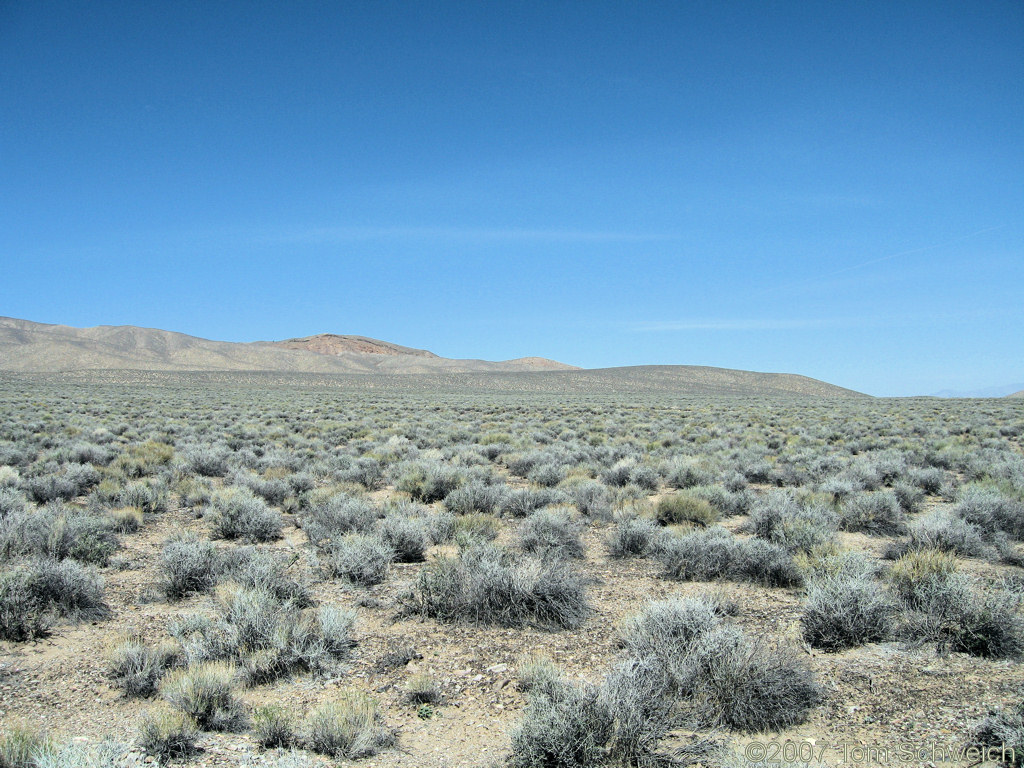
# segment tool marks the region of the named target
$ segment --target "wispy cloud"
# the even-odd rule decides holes
[[[316,243],[351,242],[374,240],[424,240],[478,242],[548,242],[559,243],[644,242],[672,240],[677,237],[671,234],[604,230],[586,230],[566,228],[466,227],[367,226],[325,226],[263,233],[257,237],[264,242]]]
[[[990,232],[1006,228],[1006,223],[977,230],[951,239],[920,247],[903,250],[858,262],[827,271],[805,275],[798,279],[768,285],[750,295],[754,296],[775,295],[788,292],[796,292],[800,293],[851,290],[884,283],[890,279],[884,271],[864,269],[875,265],[938,250],[978,236]]]
[[[639,322],[631,324],[629,329],[636,332],[710,331],[755,331],[778,330],[795,330],[846,325],[850,322],[833,319],[754,319],[699,319]]]
[[[985,309],[924,313],[887,314],[867,313],[861,316],[792,318],[698,318],[652,321],[636,321],[625,325],[625,331],[642,333],[703,331],[712,332],[742,332],[798,330],[914,327],[926,326],[931,328],[969,323],[1000,321],[1005,323],[1020,317],[1019,308],[990,307]]]
[[[952,245],[979,235],[1004,228],[1007,224],[1003,224],[978,230],[952,239],[922,247],[902,251],[865,261],[836,270],[827,274],[827,276],[838,275],[871,265],[892,260],[906,256],[927,252]]]

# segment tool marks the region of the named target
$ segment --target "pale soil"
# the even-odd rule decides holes
[[[950,747],[963,743],[969,729],[993,704],[1012,704],[1024,687],[1024,667],[1017,663],[974,658],[961,654],[938,655],[933,643],[910,649],[897,643],[872,645],[836,654],[815,652],[799,643],[800,592],[732,583],[677,583],[658,578],[659,564],[648,560],[615,561],[607,557],[602,541],[610,525],[591,526],[586,532],[587,558],[578,566],[591,582],[588,592],[596,613],[580,630],[555,632],[447,625],[418,618],[400,618],[400,596],[411,588],[422,565],[396,565],[387,583],[371,589],[354,589],[334,583],[318,583],[312,591],[317,600],[358,610],[357,647],[349,667],[334,679],[302,677],[240,691],[247,704],[284,703],[303,713],[349,686],[369,692],[379,701],[389,726],[398,730],[400,747],[357,763],[366,766],[453,767],[499,764],[508,754],[509,738],[526,702],[516,685],[516,666],[524,654],[538,653],[551,657],[569,675],[597,681],[617,659],[616,624],[640,609],[645,601],[718,589],[742,607],[737,620],[751,635],[784,638],[799,645],[827,693],[806,723],[785,733],[754,736],[723,735],[739,747],[751,741],[808,740],[821,746],[847,742],[894,748],[901,743]],[[35,644],[0,643],[0,724],[25,720],[63,738],[135,740],[139,715],[154,702],[123,697],[105,678],[104,661],[108,645],[129,632],[140,631],[153,642],[167,637],[167,625],[178,615],[211,608],[213,598],[203,595],[171,605],[153,594],[154,562],[164,539],[185,528],[206,536],[208,525],[185,510],[176,509],[149,519],[140,533],[123,537],[123,548],[114,558],[125,565],[104,569],[110,620],[57,628],[51,636]],[[203,734],[197,765],[259,765],[267,759],[247,734]],[[445,699],[425,721],[403,697],[408,678],[426,671],[440,683]],[[410,643],[421,657],[402,668],[380,671],[377,663],[398,643]],[[312,552],[288,515],[284,540],[270,546],[299,553],[304,565]],[[844,533],[843,544],[878,555],[886,540]],[[1019,570],[967,560],[965,567],[984,575]],[[828,765],[842,764],[842,751],[829,748],[823,755]],[[726,520],[727,527],[736,529],[742,519]]]

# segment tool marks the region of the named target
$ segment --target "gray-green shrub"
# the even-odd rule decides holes
[[[169,600],[176,601],[193,594],[206,592],[213,588],[223,569],[223,563],[212,543],[197,538],[193,535],[187,534],[169,539],[163,546],[158,560],[159,588]]]
[[[182,453],[182,457],[188,470],[193,473],[205,477],[223,477],[228,473],[230,452],[227,447],[216,445],[197,445],[185,449]]]
[[[979,557],[984,555],[988,549],[980,529],[975,525],[953,515],[936,512],[913,521],[909,526],[907,539],[895,541],[886,548],[885,556],[890,559],[898,558],[907,552],[915,550],[934,549],[952,553],[964,557]]]
[[[243,704],[233,695],[232,687],[238,676],[233,665],[220,662],[205,662],[170,671],[165,675],[159,687],[162,697],[172,706],[194,721],[201,729],[217,731],[239,731],[246,725],[247,717]]]
[[[540,488],[529,487],[510,490],[507,490],[502,499],[500,511],[503,516],[519,518],[525,517],[536,510],[558,502],[564,500],[563,494],[557,490],[549,488]]]
[[[572,486],[569,490],[570,498],[581,514],[596,520],[605,520],[610,518],[612,511],[612,498],[606,486],[598,481],[586,480]]]
[[[344,693],[337,699],[320,705],[311,715],[308,722],[308,745],[313,751],[333,757],[353,760],[374,755],[383,749],[393,746],[397,742],[394,732],[387,728],[375,702],[365,694],[353,691]]]
[[[760,538],[780,545],[792,552],[808,551],[833,541],[839,526],[839,520],[834,511],[822,504],[801,504],[791,494],[777,491],[770,493],[754,506],[748,524],[753,533]]]
[[[0,575],[0,639],[23,641],[45,636],[56,619],[75,621],[105,618],[110,611],[104,600],[102,581],[95,571],[72,560],[58,561],[42,558],[29,560],[4,570]]]
[[[108,519],[59,502],[54,502],[34,511],[23,511],[4,518],[0,525],[0,557],[8,558],[17,556],[44,557],[60,560],[71,558],[86,563],[105,565],[118,546],[118,540]]]
[[[620,520],[608,535],[605,542],[609,555],[614,558],[643,557],[654,554],[658,550],[663,533],[663,529],[650,519],[639,517],[628,517]]]
[[[230,539],[238,539],[249,542],[267,542],[281,538],[282,520],[280,513],[270,508],[265,501],[244,488],[234,488],[230,492],[214,496],[206,516],[211,524],[212,535],[217,538]]]
[[[291,575],[286,571],[299,559],[296,555],[289,561],[271,552],[261,550],[255,547],[233,547],[220,554],[219,578],[232,581],[245,588],[267,592],[279,601],[287,601],[299,608],[311,606],[313,602],[305,582]]]
[[[18,489],[7,487],[0,487],[0,526],[5,518],[19,516],[26,511],[27,501],[24,495]]]
[[[680,536],[667,536],[662,539],[657,555],[664,566],[664,577],[678,580],[709,580],[724,578],[753,582],[772,587],[784,587],[801,586],[803,578],[790,553],[782,546],[758,539],[738,539],[722,528],[712,527]]]
[[[326,564],[331,575],[361,586],[371,586],[384,582],[389,574],[391,564],[395,558],[395,551],[377,534],[350,533],[332,542]]]
[[[422,517],[413,517],[396,514],[389,514],[379,524],[379,533],[383,542],[393,550],[395,560],[403,563],[422,562],[425,558],[425,554],[431,539],[428,521]]]
[[[672,525],[690,523],[702,526],[708,526],[718,521],[720,514],[707,500],[684,491],[664,496],[657,501],[655,512],[657,521],[663,525]]]
[[[107,675],[115,687],[124,691],[128,697],[149,697],[155,693],[164,674],[180,661],[180,649],[169,643],[147,645],[140,635],[134,635],[123,639],[112,648],[107,660]]]
[[[698,637],[722,624],[722,616],[714,602],[704,597],[688,598],[678,598],[649,602],[643,610],[629,617],[624,621],[619,633],[622,644],[630,653],[640,658],[655,658],[670,667],[678,655]]]
[[[260,746],[266,748],[284,748],[293,746],[297,741],[294,718],[290,710],[279,704],[269,704],[255,709],[253,713],[253,737]]]
[[[1024,539],[1024,502],[1005,495],[993,488],[969,486],[963,489],[959,501],[953,509],[953,514],[978,528],[983,535],[990,539],[994,538],[997,533],[1003,533],[1017,540]]]
[[[591,614],[582,579],[560,561],[521,557],[493,545],[476,545],[453,556],[436,557],[420,573],[415,608],[419,613],[446,622],[469,622],[514,627],[533,625],[551,629],[576,628]]]
[[[906,528],[905,514],[900,505],[895,494],[889,491],[880,491],[855,494],[843,504],[840,514],[840,524],[843,530],[861,532],[873,535],[891,535],[903,533]]]
[[[571,516],[568,508],[548,508],[534,512],[527,517],[519,527],[520,545],[525,552],[557,557],[583,557],[584,547],[581,536],[582,525]]]
[[[349,533],[370,531],[379,517],[379,512],[369,501],[342,493],[330,497],[325,503],[315,505],[301,516],[299,520],[300,527],[305,531],[311,542],[321,547],[330,547],[332,541],[340,538]]]
[[[491,514],[499,510],[502,504],[505,491],[504,486],[492,485],[486,485],[479,481],[472,481],[454,490],[445,497],[444,502],[445,508],[457,515],[471,514],[476,513]]]
[[[607,763],[608,752],[607,745],[611,738],[614,726],[613,715],[601,699],[599,688],[585,683],[571,683],[562,681],[541,693],[531,696],[520,723],[512,735],[510,764],[516,768],[584,768]]]
[[[714,473],[709,469],[691,460],[689,461],[677,461],[668,467],[666,473],[666,483],[669,487],[677,489],[684,489],[699,485],[710,485],[714,480]],[[743,477],[743,488],[747,482]]]
[[[886,640],[891,636],[898,606],[879,583],[865,576],[851,577],[844,574],[823,574],[810,583],[801,618],[803,637],[810,646],[828,651],[836,651],[868,643]]]
[[[688,722],[697,727],[727,726],[742,731],[777,730],[804,721],[809,710],[821,700],[822,692],[809,669],[792,650],[752,641],[738,627],[723,623],[714,601],[691,599],[651,603],[625,626],[622,634],[624,645],[634,653],[634,658],[650,660],[668,676],[671,695],[682,703]]]
[[[972,742],[981,748],[994,750],[998,753],[1007,757],[1006,765],[1017,767],[1024,766],[1024,701],[1009,707],[995,710],[979,722],[975,724],[971,731]]]
[[[217,592],[221,618],[214,618],[199,614],[187,616],[171,625],[171,634],[180,642],[187,660],[191,663],[210,661],[229,661],[235,663],[248,682],[266,682],[299,672],[326,673],[348,658],[355,643],[353,636],[355,613],[325,605],[315,610],[300,610],[293,603],[278,600],[266,592],[229,585]]]
[[[139,746],[145,754],[155,757],[159,763],[174,760],[186,760],[198,751],[196,743],[198,736],[198,730],[194,721],[182,712],[163,707],[144,714],[140,725],[139,736]]]

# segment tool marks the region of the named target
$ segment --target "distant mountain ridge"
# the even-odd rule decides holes
[[[991,398],[1020,396],[1024,389],[1024,383],[1015,383],[1000,386],[988,387],[971,390],[943,390],[935,393],[931,396],[945,398]]]
[[[526,357],[502,361],[444,358],[429,352],[362,336],[325,333],[285,340],[244,343],[215,341],[169,331],[128,326],[102,326],[79,328],[0,317],[0,372],[87,375],[91,372],[108,376],[111,372],[200,374],[355,375],[360,379],[371,375],[383,388],[449,387],[513,392],[526,391],[660,392],[682,394],[716,394],[765,396],[867,397],[856,392],[803,376],[681,365],[637,366],[587,370],[545,358]]]
[[[326,334],[276,341],[261,341],[246,343],[215,341],[170,331],[129,326],[100,326],[85,328],[40,323],[0,316],[0,371],[51,372],[79,370],[249,371],[311,372],[316,373],[407,373],[574,370],[575,366],[541,358],[524,358],[500,362],[443,358],[433,353],[361,336]]]

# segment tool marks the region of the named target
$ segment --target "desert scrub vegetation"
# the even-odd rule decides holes
[[[974,746],[993,750],[993,754],[1006,755],[1005,765],[1018,766],[1024,765],[1024,702],[1019,702],[1013,706],[993,709],[986,717],[974,725],[971,734],[971,740]]]
[[[645,557],[657,553],[662,539],[666,534],[653,520],[643,517],[627,515],[621,518],[606,538],[605,543],[609,555],[614,558]]]
[[[800,587],[804,581],[802,573],[785,547],[758,539],[742,539],[734,536],[723,528],[713,527],[680,535],[666,536],[661,539],[657,554],[664,567],[663,574],[666,578],[685,581],[704,581],[723,579],[754,582],[771,587]]]
[[[869,534],[887,536],[903,533],[906,528],[906,514],[903,510],[895,493],[888,491],[867,491],[852,495],[843,503],[840,513],[840,524],[843,530],[861,532]]]
[[[414,513],[404,513],[398,510],[392,510],[379,522],[378,529],[381,542],[391,550],[394,558],[397,562],[412,563],[424,561],[427,548],[433,543],[435,536],[439,542],[445,538],[444,533],[432,530],[431,521]]]
[[[801,501],[791,493],[783,491],[772,491],[760,499],[752,509],[747,527],[757,537],[782,546],[792,552],[802,551],[808,552],[818,547],[826,546],[834,540],[839,526],[839,518],[834,509],[812,497]]]
[[[500,521],[492,515],[480,513],[474,513],[460,516],[454,519],[452,530],[452,539],[459,548],[466,549],[478,544],[490,542],[497,538],[501,529]]]
[[[990,553],[991,547],[986,541],[979,527],[948,512],[934,512],[915,520],[910,524],[907,538],[890,541],[885,550],[885,558],[896,559],[911,551],[920,550],[938,550],[962,557],[981,557]]]
[[[756,642],[722,616],[728,612],[724,604],[711,597],[650,602],[645,609],[626,623],[621,632],[623,646],[636,658],[650,660],[667,675],[670,694],[679,701],[688,722],[706,727],[724,725],[737,730],[757,732],[777,729],[802,722],[811,708],[821,701],[823,694],[811,671],[794,650],[783,645]]]
[[[666,495],[659,499],[655,508],[656,520],[663,525],[675,525],[689,523],[703,527],[711,525],[717,522],[721,516],[719,510],[712,506],[710,502],[694,494],[683,492]]]
[[[154,439],[150,439],[143,442],[129,445],[126,450],[117,457],[110,467],[125,478],[138,478],[155,475],[165,469],[169,468],[174,457],[174,446]]]
[[[1024,500],[1004,494],[998,488],[981,485],[974,485],[963,488],[959,500],[951,513],[973,527],[988,540],[993,540],[999,533],[1018,541],[1024,537]]]
[[[260,746],[266,749],[274,748],[291,747],[297,744],[298,736],[296,729],[295,716],[287,707],[276,704],[269,704],[253,710],[252,721],[252,729],[253,737]]]
[[[114,492],[110,494],[103,493],[103,483],[98,487],[95,496],[101,502],[112,502],[123,507],[137,507],[145,513],[161,513],[166,511],[169,503],[169,493],[166,484],[162,482],[148,481],[133,481],[121,486],[113,485],[110,490]]]
[[[505,517],[522,518],[537,510],[547,506],[557,504],[565,501],[567,496],[557,489],[534,487],[526,487],[506,491],[501,499],[500,514]],[[582,507],[578,507],[583,515],[588,513]],[[606,494],[607,492],[603,485],[597,484]]]
[[[548,508],[532,512],[519,527],[520,545],[524,552],[559,558],[568,557],[579,558],[584,556],[584,546],[581,536],[582,524],[573,517],[569,508]]]
[[[511,765],[527,767],[556,766],[569,768],[596,765],[685,765],[716,755],[719,744],[715,739],[694,734],[686,744],[669,747],[664,743],[672,730],[727,727],[751,733],[801,723],[823,695],[809,670],[792,651],[751,642],[741,631],[723,622],[721,605],[714,600],[696,599],[655,602],[627,621],[620,636],[628,656],[618,661],[599,684],[567,680],[550,664],[534,661],[520,671],[529,700],[517,729],[513,732]]]
[[[181,661],[181,649],[172,642],[166,641],[153,645],[148,645],[140,635],[133,635],[116,642],[108,653],[107,666],[107,674],[113,685],[131,697],[150,697],[156,693],[163,675]]]
[[[420,575],[413,605],[415,611],[444,622],[471,622],[513,627],[533,625],[551,629],[570,629],[579,626],[591,614],[582,579],[561,561],[522,556],[491,544],[476,544],[454,556],[440,556],[429,562]]]
[[[332,541],[326,562],[328,572],[333,576],[359,586],[371,586],[382,583],[388,576],[391,564],[396,558],[396,551],[378,534],[350,533]]]
[[[500,509],[504,501],[505,491],[504,485],[488,485],[480,481],[475,480],[455,489],[444,498],[444,507],[455,515],[462,515],[478,513],[487,514],[494,514]]]
[[[408,493],[413,500],[428,503],[444,500],[466,482],[465,474],[457,468],[438,463],[415,462],[396,466],[397,476],[394,483],[396,490]]]
[[[145,515],[142,509],[138,507],[122,507],[110,510],[107,516],[111,529],[115,532],[121,534],[127,534],[136,533],[143,527],[145,520]]]
[[[200,444],[186,447],[181,451],[186,470],[192,474],[207,478],[224,477],[229,471],[229,462],[230,450],[224,445],[204,445]]]
[[[671,731],[684,723],[668,693],[670,683],[663,669],[652,661],[632,658],[619,663],[599,685],[567,680],[554,672],[546,676],[542,685],[531,685],[527,707],[519,724],[512,734],[510,765],[524,768],[539,768],[543,766],[574,768],[596,765],[623,766],[691,764],[716,753],[717,743],[713,738],[694,737],[684,746],[666,747],[665,742]]]
[[[1004,584],[985,584],[961,572],[956,558],[947,552],[926,549],[908,552],[893,563],[888,575],[890,586],[906,610],[903,631],[906,635],[936,641],[943,647],[977,656],[1001,658],[1019,658],[1024,652],[1024,619],[1021,615],[1021,596]]]
[[[209,663],[235,665],[231,695],[268,703],[284,688],[301,688],[308,699],[285,712],[257,707],[251,715],[253,738],[271,748],[310,748],[310,715],[336,693],[332,683],[352,664],[354,685],[380,691],[380,713],[401,706],[401,716],[421,726],[406,694],[431,695],[430,675],[454,657],[489,680],[535,627],[556,632],[543,645],[594,646],[592,656],[553,651],[561,666],[521,675],[529,704],[488,689],[507,708],[490,712],[505,728],[524,715],[514,740],[477,741],[521,765],[721,763],[706,741],[728,731],[787,728],[814,711],[815,692],[799,653],[771,635],[777,629],[815,649],[815,668],[857,706],[871,702],[834,675],[860,654],[830,654],[867,643],[893,641],[877,661],[884,669],[896,656],[959,653],[948,662],[967,674],[1020,676],[1004,661],[1020,652],[1024,410],[1012,401],[778,400],[679,396],[464,392],[445,385],[428,392],[397,381],[389,392],[318,377],[315,386],[248,374],[229,382],[144,374],[130,384],[22,378],[0,391],[0,624],[19,643],[51,633],[46,649],[59,653],[86,633],[52,631],[66,620],[110,616],[95,628],[113,641],[104,662],[113,707],[154,707],[149,752],[165,761],[236,737],[204,732],[159,695],[166,678]],[[660,573],[659,593],[691,595],[713,580],[732,603],[706,598],[687,620],[665,607],[651,608],[644,630],[622,631],[621,648],[599,618],[616,614]],[[439,676],[432,678],[454,708],[425,709],[423,738],[433,746],[451,715],[475,717],[484,705]],[[977,708],[978,701],[937,699],[929,680],[910,671],[908,681],[931,716],[914,728],[950,728],[952,706]],[[7,711],[32,715],[32,703],[0,660]],[[899,714],[869,727],[850,716],[850,729],[890,737],[908,724]],[[155,611],[169,628],[138,637],[135,618]],[[953,557],[952,567],[926,565],[936,551]],[[66,707],[73,693],[51,687],[45,692]],[[392,633],[402,633],[403,649],[388,656]],[[840,735],[847,716],[836,708],[831,726]],[[756,710],[746,692],[772,704]],[[323,760],[304,752],[293,764]],[[762,585],[793,590],[767,594]]]
[[[160,764],[174,760],[186,760],[198,752],[197,742],[199,730],[193,719],[181,712],[165,705],[148,711],[143,715],[139,731],[138,741],[140,747],[146,754],[155,758]]]
[[[332,542],[350,533],[365,533],[371,530],[380,516],[380,511],[370,502],[365,499],[342,492],[330,496],[324,500],[313,503],[310,508],[299,517],[299,524],[313,544],[324,549],[330,549]]]
[[[132,761],[127,755],[131,746],[116,740],[105,740],[97,744],[89,745],[73,742],[61,742],[44,737],[31,737],[39,740],[27,761],[5,763],[4,758],[0,756],[0,764],[8,768],[12,765],[23,766],[27,768],[127,768]]]
[[[333,670],[350,655],[355,643],[354,635],[355,615],[352,611],[327,605],[316,608],[303,609],[264,590],[247,588],[229,582],[217,588],[217,617],[201,613],[189,614],[173,623],[169,631],[180,644],[183,657],[190,664],[212,661],[224,661],[234,664],[240,678],[249,683],[262,683],[301,672],[323,673]]]
[[[344,692],[339,698],[320,705],[310,716],[308,724],[308,746],[312,751],[336,758],[357,759],[371,756],[396,744],[397,740],[394,732],[386,727],[383,717],[376,702],[367,695],[357,691]]]
[[[896,595],[911,608],[927,608],[938,590],[940,595],[945,587],[951,587],[960,571],[957,559],[950,553],[935,549],[923,549],[909,552],[895,561],[889,572],[889,582]]]
[[[100,483],[101,477],[100,473],[92,464],[66,463],[51,471],[40,474],[27,476],[22,479],[22,487],[29,499],[37,503],[45,503],[55,501],[69,501],[74,499]]]
[[[224,565],[223,559],[214,545],[191,534],[182,534],[172,538],[164,544],[157,563],[159,589],[168,600],[175,601],[191,595],[210,591],[215,585],[222,572]]]
[[[104,598],[102,581],[95,571],[72,560],[30,559],[6,568],[0,575],[0,639],[18,641],[33,640],[47,635],[55,622],[60,620],[75,621],[104,618],[110,612]]]
[[[0,735],[0,768],[35,768],[37,760],[53,750],[53,743],[41,732],[25,723],[11,722]]]
[[[240,731],[247,725],[248,718],[243,704],[234,696],[232,688],[238,677],[237,671],[232,664],[223,662],[203,662],[169,672],[160,683],[159,690],[165,701],[188,718],[203,730],[222,731]]]
[[[821,573],[809,583],[801,620],[803,637],[810,646],[828,651],[837,651],[867,643],[883,641],[892,637],[898,609],[897,601],[867,572],[853,573],[839,571]]]
[[[278,600],[302,608],[313,606],[313,600],[309,592],[307,578],[296,576],[289,572],[292,566],[297,563],[298,557],[294,555],[290,558],[254,547],[232,547],[218,554],[218,571],[220,580],[237,583],[241,587],[268,593]]]
[[[280,513],[269,507],[266,501],[244,488],[234,488],[227,492],[214,496],[206,516],[211,524],[212,533],[215,538],[236,539],[252,543],[272,541],[281,538],[282,522]]]
[[[663,471],[666,486],[676,489],[684,489],[704,485],[709,485],[713,483],[716,477],[715,471],[710,467],[704,465],[696,457],[680,457],[668,461]],[[741,487],[745,487],[746,481],[744,477],[741,481]]]
[[[411,676],[405,685],[405,697],[409,703],[418,704],[437,704],[441,702],[442,698],[441,690],[436,680],[430,674],[421,673]]]
[[[105,565],[118,547],[118,542],[111,519],[91,514],[85,510],[58,502],[51,502],[38,509],[30,511],[23,509],[11,512],[0,521],[0,557],[7,559],[20,556],[49,558],[57,560],[74,559],[84,563]]]

